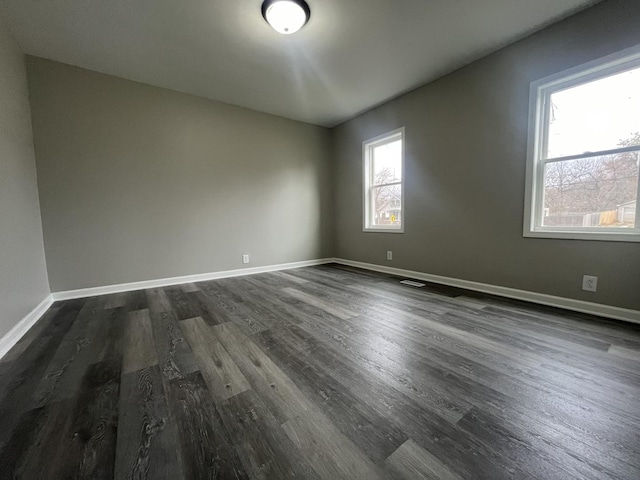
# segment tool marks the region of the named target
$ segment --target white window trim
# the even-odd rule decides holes
[[[405,161],[404,155],[405,147],[405,129],[402,127],[397,129],[364,141],[362,145],[363,165],[363,232],[394,233],[404,233],[405,221]],[[386,143],[397,138],[401,139],[401,161],[402,181],[398,182],[401,186],[401,224],[398,226],[393,225],[368,227],[370,220],[369,216],[371,212],[370,205],[369,185],[372,183],[372,174],[369,160],[370,152],[375,146]]]
[[[586,83],[616,71],[623,64],[629,64],[630,68],[640,66],[640,46],[636,46],[541,79],[531,83],[529,103],[529,119],[527,153],[523,237],[586,240],[640,242],[640,217],[636,217],[636,227],[632,229],[597,227],[590,228],[586,227],[577,228],[567,227],[542,227],[540,220],[544,209],[542,204],[544,165],[541,161],[540,155],[546,139],[539,133],[547,131],[542,127],[548,122],[546,117],[548,110],[543,107],[552,92]],[[587,154],[562,157],[562,161],[609,153],[620,153],[626,150],[636,150],[636,148],[621,148],[600,152],[591,152]],[[638,185],[637,208],[640,204],[640,181]]]

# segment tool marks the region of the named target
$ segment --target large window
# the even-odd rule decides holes
[[[640,49],[634,49],[533,83],[531,87],[531,103],[524,236],[605,240],[640,241],[640,218],[637,214],[638,206],[638,176],[640,160]]]
[[[404,129],[402,128],[362,143],[363,144],[364,180],[364,202],[363,225],[364,231],[392,232],[404,232],[403,207]]]

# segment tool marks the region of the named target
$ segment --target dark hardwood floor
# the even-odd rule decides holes
[[[25,337],[0,361],[0,478],[51,479],[83,478],[220,479],[475,479],[640,479],[640,330],[638,326],[431,285],[419,289],[399,284],[399,278],[333,265],[300,269],[75,300],[57,302]]]

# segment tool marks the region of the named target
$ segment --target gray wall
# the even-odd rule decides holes
[[[0,306],[0,338],[49,294],[39,207],[26,74],[23,54],[0,18]]]
[[[241,254],[251,254],[251,267],[320,258],[332,255],[332,195],[330,148],[330,132],[326,129],[141,84],[37,58],[27,57],[45,246],[51,291],[57,291],[241,268]]]
[[[635,0],[605,2],[453,73],[343,124],[334,130],[336,171],[336,256],[361,261],[628,308],[640,309],[640,243],[522,238],[523,221],[529,85],[531,81],[640,43],[640,2]],[[406,126],[406,169],[405,234],[362,233],[362,141],[402,126]],[[582,274],[599,276],[598,293],[581,292]],[[385,261],[385,250],[393,250],[393,262]]]

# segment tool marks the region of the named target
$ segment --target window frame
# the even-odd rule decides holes
[[[405,147],[405,128],[402,127],[366,140],[362,143],[363,167],[363,232],[392,233],[404,233],[405,221],[405,161],[404,157]],[[372,150],[376,147],[399,140],[401,141],[401,181],[373,186]],[[374,188],[384,186],[399,185],[400,185],[400,208],[401,214],[400,225],[372,225],[372,193]]]
[[[640,67],[640,45],[639,45],[532,82],[530,86],[529,107],[529,120],[527,154],[523,237],[584,240],[640,242],[640,217],[637,212],[640,205],[640,180],[638,184],[638,193],[636,199],[636,228],[596,227],[542,227],[542,216],[544,209],[544,167],[546,163],[573,160],[640,150],[640,146],[634,147],[626,147],[546,159],[542,157],[547,140],[550,108],[546,108],[551,95],[556,92],[592,82],[598,79]]]

